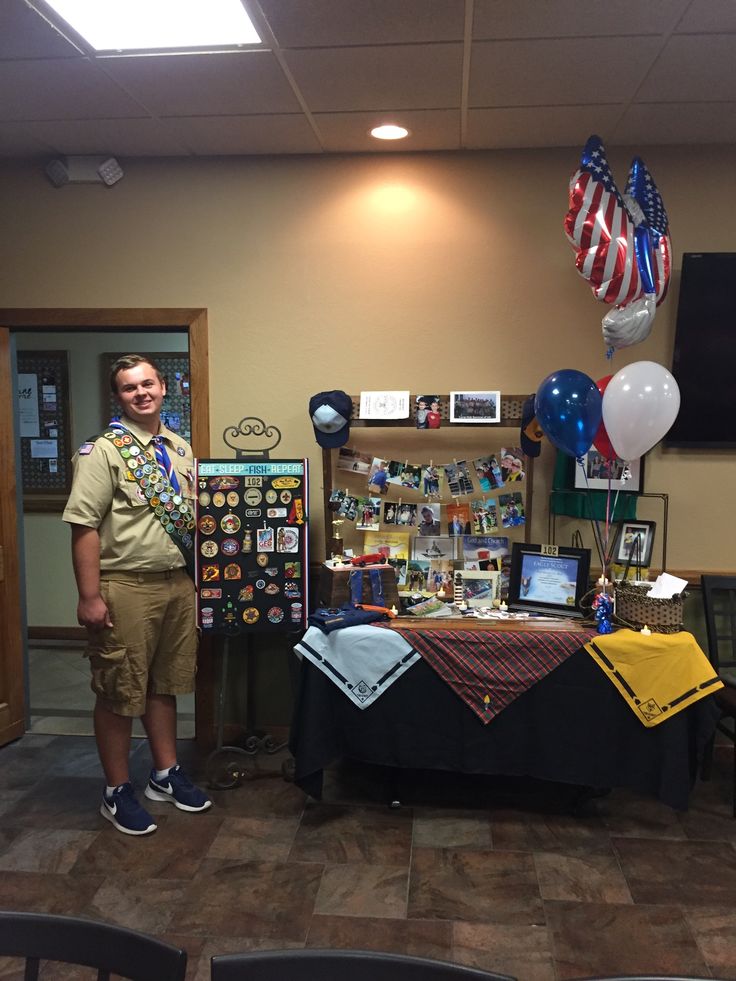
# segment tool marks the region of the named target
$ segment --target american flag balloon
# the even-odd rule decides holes
[[[637,157],[632,162],[626,189],[626,193],[638,203],[643,212],[650,239],[651,288],[646,291],[655,293],[657,306],[665,298],[671,276],[671,241],[669,233],[669,220],[658,188],[642,159]]]
[[[635,235],[635,221],[616,185],[610,170],[602,140],[593,134],[586,143],[579,168],[570,181],[569,209],[564,220],[565,233],[577,252],[576,267],[581,275],[589,282],[596,298],[604,302],[619,305],[629,304],[643,294],[643,286],[636,258],[634,239]]]

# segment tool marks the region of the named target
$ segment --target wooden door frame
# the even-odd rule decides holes
[[[191,441],[195,457],[208,457],[210,453],[208,321],[205,308],[0,308],[0,327],[48,332],[77,331],[103,332],[126,330],[187,331],[189,346],[191,407]],[[214,725],[214,668],[210,644],[202,644],[195,697],[195,739],[205,748],[212,744]],[[0,501],[0,506],[6,507],[8,521],[12,523],[12,534],[15,539],[17,517],[15,500],[9,503]],[[5,383],[4,374],[8,367],[2,363],[10,358],[0,358],[0,384]],[[11,425],[10,458],[14,458],[15,449],[12,439],[13,430]],[[0,447],[4,456],[8,449]],[[10,391],[10,380],[8,376],[7,383]]]

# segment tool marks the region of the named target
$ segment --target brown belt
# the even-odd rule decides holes
[[[118,580],[136,582],[145,582],[169,580],[181,573],[186,573],[186,569],[183,565],[174,569],[167,570],[156,572],[141,572],[109,570],[102,570],[100,576],[102,580]]]

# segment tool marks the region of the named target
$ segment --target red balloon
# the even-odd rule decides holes
[[[617,458],[617,454],[610,441],[604,422],[602,420],[593,442],[593,446],[607,459],[612,460]],[[602,397],[613,375],[609,375],[600,379],[596,382],[596,386]]]

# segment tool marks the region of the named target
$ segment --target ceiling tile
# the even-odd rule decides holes
[[[470,149],[521,148],[535,148],[561,146],[583,147],[588,137],[597,132],[608,146],[607,134],[612,130],[623,108],[619,105],[598,106],[553,106],[522,108],[472,109],[468,112],[467,136],[466,145]]]
[[[79,57],[80,52],[43,18],[22,0],[3,0],[0,4],[0,58],[24,59],[29,58],[46,58]]]
[[[10,122],[0,122],[0,156],[48,156],[54,152],[53,147],[37,139],[30,133],[26,124]]]
[[[331,0],[260,0],[260,5],[280,47],[305,47],[396,44],[435,41],[462,41],[464,28],[464,4],[459,0],[381,0],[340,0],[339,4]]]
[[[0,119],[17,120],[103,118],[141,115],[141,107],[86,59],[0,61],[0,90],[3,94],[0,104]]]
[[[176,116],[241,114],[254,112],[274,113],[299,111],[299,105],[272,51],[251,51],[232,53],[217,53],[194,55],[175,55],[103,59],[103,68],[155,115]]]
[[[621,144],[736,144],[736,102],[713,104],[693,103],[642,104],[632,105],[622,117],[615,131],[615,142]]]
[[[390,141],[377,140],[369,135],[370,129],[387,121],[386,112],[317,114],[314,118],[326,150],[330,152],[406,152],[432,150],[455,150],[460,148],[460,110],[434,110],[418,111],[414,110],[391,114],[390,121],[404,126],[410,130],[410,137],[402,140]]]
[[[475,0],[474,7],[473,38],[477,40],[484,39],[597,36],[659,34],[669,31],[687,6],[688,0],[593,0],[557,0],[553,3],[541,3],[537,0]]]
[[[181,141],[196,155],[228,155],[314,153],[322,152],[320,145],[304,115],[284,114],[272,116],[177,117],[164,120]]]
[[[455,108],[459,106],[461,85],[462,44],[435,44],[431,45],[350,48],[285,51],[286,62],[311,112],[368,111],[378,109],[416,109]]]
[[[736,71],[733,66],[736,62],[736,35],[678,35],[671,38],[636,95],[636,102],[689,102],[736,101]]]
[[[691,0],[685,14],[677,26],[676,33],[709,33],[736,32],[736,4],[731,0]]]
[[[471,66],[469,104],[473,107],[486,107],[608,103],[629,101],[660,43],[656,38],[626,38],[625,58],[621,40],[612,38],[479,42],[473,44]]]
[[[123,157],[146,156],[167,156],[188,155],[188,151],[163,122],[149,118],[133,119],[107,119],[71,121],[28,122],[27,127],[28,131],[54,148],[55,153],[63,155],[111,155]]]

